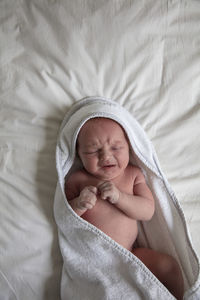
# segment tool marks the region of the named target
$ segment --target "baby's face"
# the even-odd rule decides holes
[[[84,167],[89,173],[102,180],[110,180],[122,175],[129,162],[129,145],[122,129],[117,123],[112,120],[104,118],[98,118],[96,119],[92,119],[86,122],[83,127],[82,127],[78,137],[78,152],[81,159]]]

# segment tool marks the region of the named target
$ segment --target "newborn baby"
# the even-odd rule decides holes
[[[129,143],[125,133],[121,126],[113,120],[105,118],[94,118],[86,122],[81,129],[78,137],[77,146],[77,151],[84,168],[72,174],[67,180],[65,186],[65,190],[68,201],[74,211],[80,216],[97,227],[117,242],[137,256],[168,289],[177,299],[182,299],[183,295],[183,281],[180,269],[176,261],[170,256],[155,251],[150,249],[133,247],[138,233],[137,221],[147,221],[151,219],[154,213],[154,200],[152,194],[145,181],[143,174],[139,168],[129,163]]]

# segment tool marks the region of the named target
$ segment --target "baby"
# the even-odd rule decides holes
[[[103,118],[94,118],[86,122],[81,129],[78,137],[77,146],[77,151],[84,168],[73,173],[67,180],[65,186],[66,195],[73,210],[80,216],[97,227],[121,245],[130,251],[140,259],[150,270],[168,289],[177,299],[182,299],[183,295],[183,281],[181,272],[177,263],[172,257],[146,248],[133,248],[138,232],[137,221],[147,221],[151,219],[154,213],[155,206],[152,194],[145,181],[143,174],[139,168],[129,163],[129,143],[124,131],[120,125],[111,119]]]

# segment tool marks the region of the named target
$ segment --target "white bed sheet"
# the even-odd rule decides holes
[[[59,293],[62,262],[57,239],[57,231],[53,215],[53,204],[55,188],[57,180],[55,165],[55,145],[60,124],[69,107],[77,100],[86,96],[99,95],[114,99],[128,109],[140,123],[155,146],[161,165],[183,208],[197,254],[200,255],[200,162],[199,158],[200,82],[200,2],[193,0],[189,1],[131,0],[107,1],[71,0],[1,0],[0,6],[0,196],[0,299],[39,300],[54,300],[60,298]]]

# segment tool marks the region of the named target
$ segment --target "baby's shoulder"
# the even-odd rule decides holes
[[[142,172],[140,168],[137,166],[130,164],[127,166],[127,174],[129,177],[130,175],[134,182],[136,182],[134,181],[139,179],[137,178],[142,178],[144,177]]]
[[[67,185],[68,184],[71,184],[76,185],[76,184],[81,182],[82,181],[86,180],[88,178],[88,174],[86,173],[84,169],[79,169],[81,170],[77,170],[70,174],[66,180]]]
[[[137,166],[130,164],[127,166],[127,172],[130,173],[137,175],[138,174],[142,173],[141,169]]]
[[[79,195],[81,188],[81,187],[87,179],[87,175],[85,171],[83,170],[77,170],[79,171],[75,171],[68,176],[67,177],[65,181],[65,191],[66,195],[69,200],[75,198],[73,197],[77,197]]]

